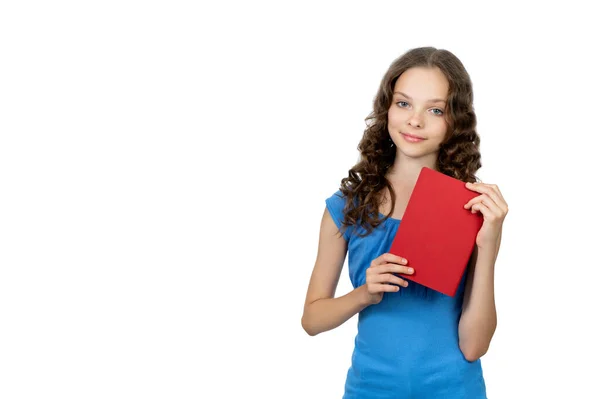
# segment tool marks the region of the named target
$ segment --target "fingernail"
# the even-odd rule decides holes
[[[407,264],[407,260],[403,258],[402,261],[403,264]]]
[[[414,269],[413,268],[409,268],[408,270],[410,273],[414,272]]]

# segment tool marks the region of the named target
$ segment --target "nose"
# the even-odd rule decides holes
[[[422,119],[419,113],[415,112],[414,112],[409,119],[408,122],[409,125],[415,127],[421,127],[422,125]]]

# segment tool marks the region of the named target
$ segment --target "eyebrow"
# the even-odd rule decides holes
[[[430,99],[432,100],[428,100],[428,102],[433,103],[440,102],[445,103],[445,100],[443,99]],[[410,100],[412,100],[412,98],[404,93],[402,92],[397,91],[393,93],[395,94],[399,94],[405,97]]]

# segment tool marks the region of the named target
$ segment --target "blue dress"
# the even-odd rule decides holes
[[[461,314],[466,275],[465,271],[455,297],[450,297],[409,280],[408,288],[400,287],[399,292],[385,293],[380,303],[366,307],[358,314],[358,330],[345,385],[344,399],[395,398],[456,399],[460,398],[479,399],[487,398],[480,359],[473,362],[467,361],[459,348],[458,339],[458,324]],[[365,283],[366,271],[372,260],[389,250],[401,220],[389,218],[369,234],[361,238],[351,233],[365,233],[363,227],[351,226],[345,231],[344,237],[348,243],[348,266],[351,283],[355,289]],[[336,225],[340,229],[345,201],[340,190],[326,200],[326,206]]]

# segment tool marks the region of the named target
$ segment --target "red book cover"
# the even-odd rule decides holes
[[[414,275],[399,274],[401,278],[410,280],[452,297],[455,295],[475,245],[476,237],[483,223],[483,217],[480,212],[473,213],[463,207],[467,202],[480,194],[466,188],[464,182],[424,166],[420,173],[393,241],[389,252],[408,259],[408,265],[415,269]]]

